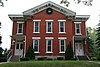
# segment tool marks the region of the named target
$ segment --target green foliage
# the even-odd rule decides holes
[[[4,48],[0,47],[0,58],[2,55],[3,49]]]
[[[96,41],[97,47],[97,59],[100,59],[100,26],[98,26],[97,29],[97,37]]]
[[[69,59],[73,58],[73,51],[71,41],[68,45],[68,47],[66,48],[65,55],[65,59],[67,60],[71,60]]]
[[[96,57],[97,53],[96,44],[96,29],[94,28],[92,29],[91,27],[87,27],[87,32],[86,41],[88,45],[89,56],[94,57]]]
[[[28,57],[32,60],[36,58],[35,57],[34,50],[32,46],[29,46],[28,51],[27,49],[26,56],[24,57]]]

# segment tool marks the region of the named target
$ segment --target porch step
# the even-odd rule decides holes
[[[16,55],[14,56],[12,56],[10,60],[11,62],[14,61],[12,62],[20,61],[20,56]]]
[[[88,56],[77,56],[78,60],[90,60],[86,57]]]

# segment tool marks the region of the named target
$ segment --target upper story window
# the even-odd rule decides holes
[[[17,34],[23,34],[23,22],[17,22]]]
[[[65,21],[67,20],[58,20],[59,22],[59,33],[65,33]]]
[[[52,24],[53,20],[46,20],[46,33],[52,33]]]
[[[81,35],[81,22],[74,22],[75,24],[75,35]]]
[[[40,21],[42,20],[33,20],[34,22],[34,33],[40,33]]]

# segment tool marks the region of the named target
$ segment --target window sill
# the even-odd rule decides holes
[[[39,32],[32,32],[35,34],[41,33]]]
[[[41,53],[39,52],[33,52],[36,53]]]
[[[77,34],[77,33],[74,35],[83,35],[81,33]]]
[[[48,34],[52,34],[54,32],[45,32]]]
[[[17,35],[23,35],[23,33],[17,33]]]
[[[58,52],[61,53],[66,53],[64,52]]]
[[[54,53],[52,52],[45,52],[48,53]]]

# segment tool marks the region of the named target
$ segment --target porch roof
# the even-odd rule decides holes
[[[18,40],[25,40],[25,35],[11,35],[10,37],[13,39]]]
[[[84,40],[86,37],[87,36],[74,36],[74,40]]]

